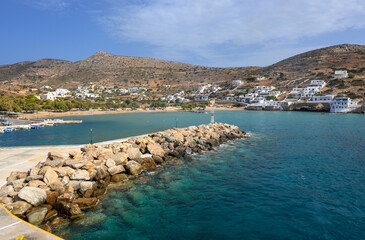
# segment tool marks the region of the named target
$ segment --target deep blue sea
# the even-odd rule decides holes
[[[56,234],[68,239],[245,239],[365,239],[365,115],[345,114],[329,114],[297,112],[215,111],[216,121],[238,125],[241,129],[253,133],[253,137],[224,144],[215,150],[194,156],[192,161],[166,165],[153,174],[144,177],[127,187],[112,190],[94,210],[85,212],[83,218],[57,230]],[[102,141],[167,129],[175,126],[177,117],[179,127],[210,122],[210,114],[182,113],[172,113],[139,113],[77,117],[85,122],[81,125],[69,125],[45,128],[33,131],[23,131],[1,136],[0,146],[87,143],[89,139],[89,129],[93,128],[97,141]]]

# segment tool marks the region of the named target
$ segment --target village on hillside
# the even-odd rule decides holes
[[[232,107],[243,107],[248,110],[291,110],[291,106],[298,104],[304,104],[308,106],[316,106],[320,104],[328,106],[323,110],[335,113],[340,112],[350,112],[361,106],[355,101],[347,96],[326,95],[323,90],[328,83],[324,80],[308,80],[306,86],[300,87],[295,87],[288,91],[279,91],[273,86],[267,86],[260,84],[266,78],[258,75],[255,79],[256,85],[247,86],[243,80],[234,80],[227,86],[219,86],[216,84],[208,84],[200,86],[196,89],[188,91],[180,91],[176,93],[160,97],[159,100],[169,104],[199,102],[206,102],[211,106],[217,106],[228,105]],[[60,98],[70,97],[81,99],[90,99],[94,100],[103,96],[108,95],[113,96],[118,95],[127,96],[139,100],[148,99],[148,89],[144,87],[119,88],[96,85],[91,82],[86,86],[79,86],[76,90],[58,89],[44,93],[42,96],[37,96],[43,100],[49,100],[53,101]],[[347,70],[338,70],[334,72],[333,80],[347,78],[349,77]],[[47,90],[53,89],[49,86],[44,86],[40,89]],[[171,85],[164,85],[163,88],[169,88]]]

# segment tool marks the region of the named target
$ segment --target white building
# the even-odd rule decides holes
[[[259,95],[257,93],[249,93],[245,95],[245,100],[249,102],[252,102],[250,101],[254,99]]]
[[[334,77],[335,79],[346,78],[348,77],[348,73],[347,70],[339,70],[335,71]]]
[[[319,87],[307,87],[303,88],[303,89],[301,93],[301,98],[305,98],[312,97],[312,96],[320,91]]]
[[[194,100],[197,101],[205,101],[209,100],[209,95],[196,95]]]
[[[258,104],[262,105],[266,103],[266,99],[262,97],[258,97],[250,101],[251,104]]]
[[[232,83],[232,85],[235,85],[239,86],[243,84],[244,82],[241,80],[233,80]]]
[[[222,89],[221,87],[212,87],[211,92],[215,93],[216,92]]]
[[[327,95],[323,96],[313,96],[312,98],[312,102],[319,103],[331,103],[335,96],[333,95]]]
[[[275,89],[275,87],[271,86],[254,86],[254,90],[255,92],[262,91],[271,91]]]
[[[174,97],[176,96],[170,95],[168,96],[167,97],[167,101],[175,102],[176,98]]]
[[[56,100],[57,96],[58,98],[58,94],[55,92],[49,92],[45,94],[43,94],[42,99],[43,100],[49,100],[53,101]]]
[[[256,79],[256,81],[260,81],[265,80],[265,77],[261,76],[257,76]]]
[[[289,93],[286,95],[286,99],[297,100],[299,100],[301,98],[302,92],[303,89],[301,88],[293,88],[293,90]]]
[[[331,103],[331,107],[330,112],[334,113],[341,112],[348,112],[353,110],[359,107],[357,103],[352,101],[351,98],[345,97],[336,97]]]
[[[203,93],[204,91],[212,86],[211,84],[206,84],[208,85],[201,86],[198,88],[196,92],[199,94],[199,93]]]
[[[133,88],[129,88],[129,92],[137,92],[139,90],[138,87],[131,87]]]
[[[56,89],[55,93],[60,97],[64,97],[68,95],[70,92],[70,91],[66,89],[59,88],[57,89]]]
[[[310,86],[316,86],[322,88],[326,85],[326,82],[322,80],[311,80]]]
[[[223,101],[234,101],[235,99],[234,94],[228,94],[227,96],[223,97]]]
[[[52,87],[45,85],[47,86],[43,86],[39,89],[46,89],[47,90],[52,89]]]
[[[127,89],[119,89],[119,92],[123,94],[125,94],[129,92],[129,90]]]

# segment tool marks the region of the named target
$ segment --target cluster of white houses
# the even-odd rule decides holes
[[[57,89],[56,90],[52,92],[48,92],[44,94],[43,93],[42,100],[49,100],[53,101],[57,99],[59,97],[65,97],[70,96],[70,91],[66,89],[59,88]]]

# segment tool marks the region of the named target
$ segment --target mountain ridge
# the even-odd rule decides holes
[[[365,45],[353,44],[340,44],[301,53],[265,67],[233,67],[223,68],[203,66],[143,57],[118,56],[103,51],[99,51],[85,59],[73,62],[65,60],[44,58],[36,61],[27,61],[0,66],[0,82],[7,82],[17,84],[25,84],[37,87],[44,85],[50,85],[56,87],[65,87],[72,88],[90,82],[113,86],[126,87],[137,85],[154,88],[166,84],[170,84],[185,88],[189,88],[206,83],[218,83],[227,82],[237,79],[250,79],[254,76],[262,75],[268,78],[268,84],[280,84],[292,79],[305,78],[315,78],[328,79],[332,77],[334,69],[344,69],[356,71],[361,78],[364,74],[365,58]]]

